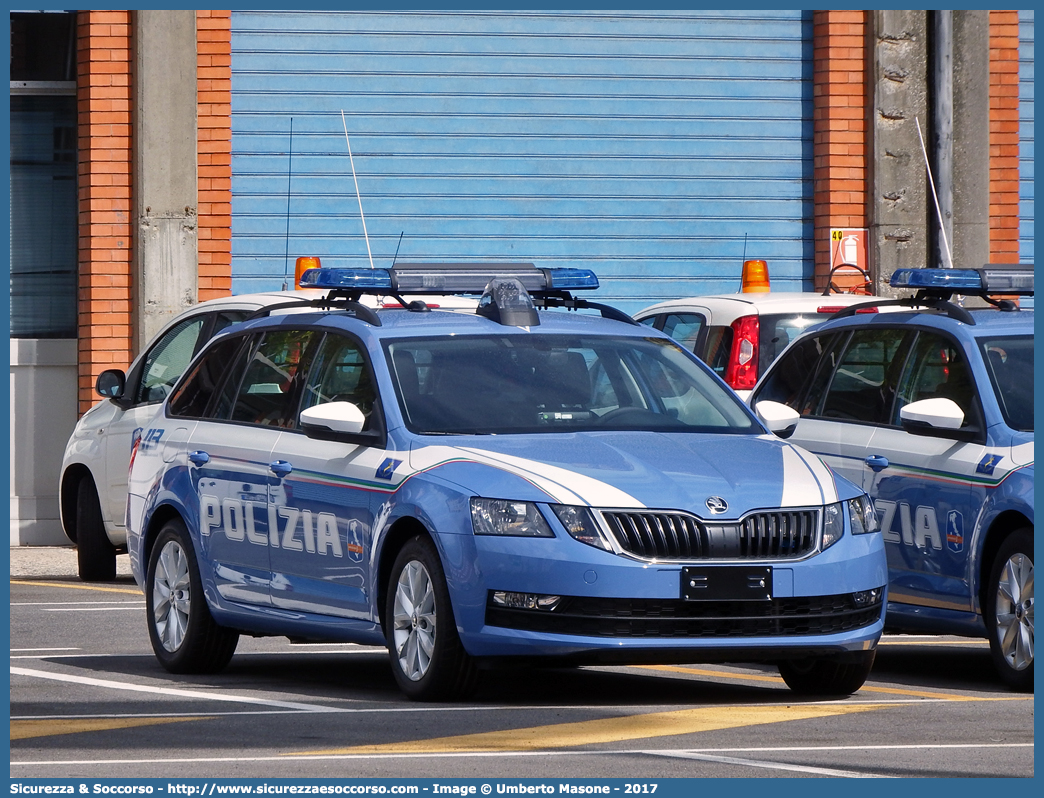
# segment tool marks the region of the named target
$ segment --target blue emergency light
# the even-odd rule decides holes
[[[912,289],[939,294],[957,294],[969,296],[984,296],[1000,294],[1032,296],[1034,288],[1033,269],[1032,264],[1012,264],[1008,265],[988,265],[980,269],[941,269],[937,268],[901,269],[894,272],[890,280],[891,287]]]
[[[319,268],[305,271],[299,281],[300,288],[332,289],[363,293],[418,294],[481,294],[493,279],[516,279],[531,293],[597,289],[599,285],[597,277],[591,270],[574,268],[539,269],[532,264],[505,264],[487,263],[465,264],[412,264],[406,263],[387,269]]]

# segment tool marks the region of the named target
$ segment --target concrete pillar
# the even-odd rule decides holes
[[[885,10],[873,12],[868,50],[871,60],[869,95],[872,99],[869,194],[870,256],[877,293],[883,296],[895,294],[887,287],[890,276],[897,268],[919,268],[925,265],[928,251],[927,216],[928,193],[926,172],[915,120],[919,119],[923,131],[928,122],[927,27],[926,11]]]
[[[198,287],[197,182],[196,20],[194,11],[144,10],[135,12],[135,143],[134,160],[136,239],[136,301],[135,350],[140,352],[145,343],[172,317],[197,301]]]
[[[953,57],[952,61],[953,75],[953,152],[952,185],[953,209],[951,245],[955,268],[980,268],[990,261],[990,169],[990,130],[989,12],[985,10],[956,10],[952,13]]]

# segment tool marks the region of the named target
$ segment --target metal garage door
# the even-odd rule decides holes
[[[374,264],[389,266],[402,233],[398,258],[410,261],[502,260],[594,268],[603,280],[599,296],[632,311],[665,297],[736,290],[743,255],[769,260],[775,290],[811,289],[811,12],[765,11],[749,12],[476,13],[232,12],[233,288],[236,293],[278,287],[297,255],[319,255],[325,265],[368,265],[341,115],[348,128]]]

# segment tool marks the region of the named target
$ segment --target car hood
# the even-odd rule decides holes
[[[453,446],[413,443],[408,472],[436,474],[474,494],[487,497],[616,508],[684,509],[703,516],[708,515],[708,498],[723,498],[729,509],[715,517],[735,518],[752,509],[815,506],[858,495],[858,488],[830,471],[817,457],[803,449],[767,435],[662,434],[649,432],[609,432],[576,434],[497,436],[471,436],[455,439]]]

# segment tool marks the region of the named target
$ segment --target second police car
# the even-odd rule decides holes
[[[798,418],[789,408],[766,401],[754,415],[706,366],[665,336],[609,308],[573,298],[571,290],[598,286],[591,272],[520,267],[312,271],[301,284],[332,289],[327,309],[246,321],[215,338],[187,370],[134,451],[129,482],[128,537],[133,573],[146,592],[149,631],[158,660],[172,672],[216,671],[230,662],[240,633],[387,645],[395,678],[407,696],[424,700],[464,696],[474,686],[478,668],[504,658],[584,662],[768,661],[799,692],[846,695],[864,684],[882,631],[887,579],[883,543],[868,496],[807,452],[783,440]],[[440,311],[403,299],[401,310],[371,310],[357,301],[365,291],[400,294],[482,292],[477,312]],[[602,317],[534,307],[599,310]]]
[[[899,631],[988,637],[998,673],[1016,690],[1033,689],[1034,613],[1033,541],[1034,525],[1034,314],[1009,300],[990,300],[997,308],[969,310],[948,301],[952,296],[1033,295],[1033,267],[1015,265],[976,269],[904,269],[892,275],[892,287],[917,291],[915,296],[899,300],[872,300],[898,312],[840,317],[807,330],[780,356],[754,390],[750,401],[783,401],[801,415],[792,440],[820,455],[831,468],[863,487],[873,498],[885,542],[889,565],[888,629]]]

